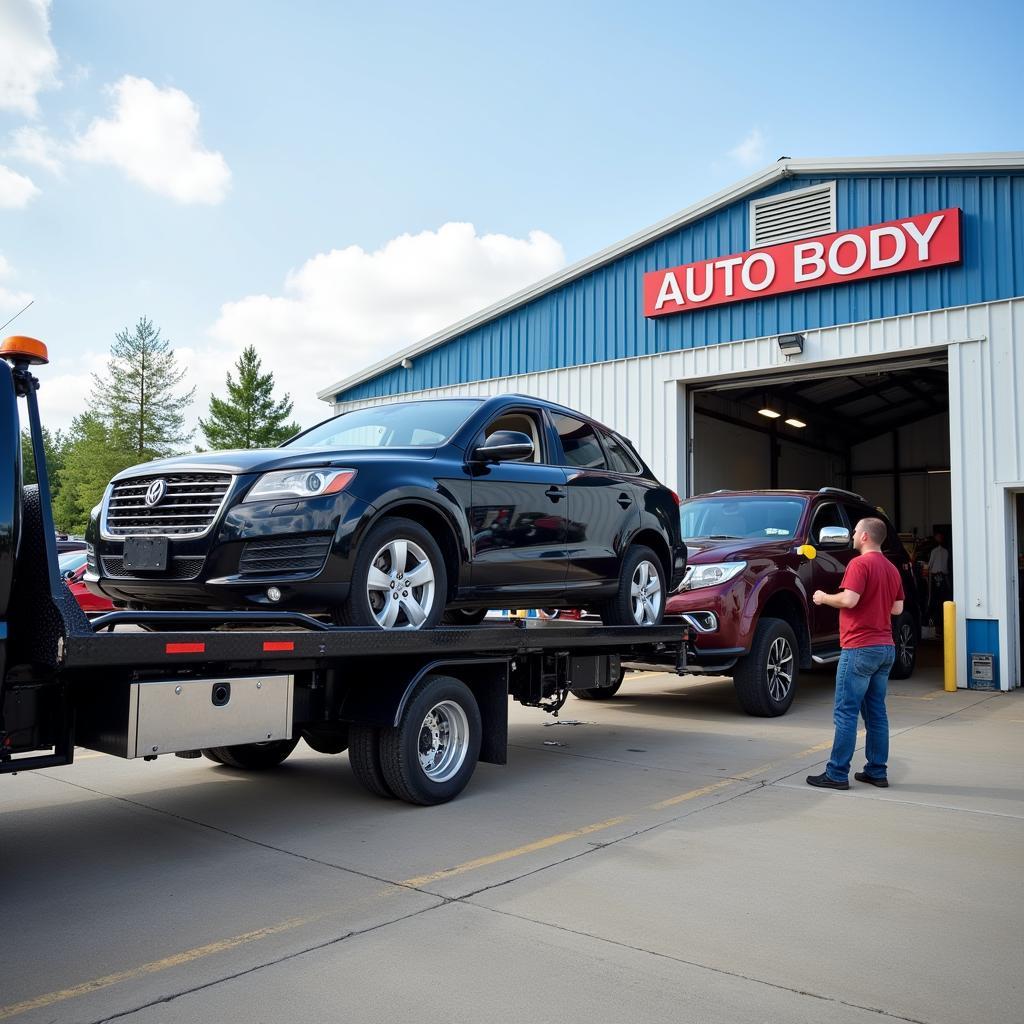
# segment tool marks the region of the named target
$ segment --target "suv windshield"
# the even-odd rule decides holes
[[[325,422],[286,443],[283,447],[344,449],[353,448],[381,448],[434,447],[445,443],[479,405],[474,399],[391,404],[352,411]]]
[[[795,497],[723,497],[694,498],[684,502],[680,508],[682,534],[685,539],[789,539],[794,537],[805,505],[804,501]]]

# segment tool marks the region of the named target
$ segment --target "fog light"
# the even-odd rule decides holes
[[[275,603],[280,601],[282,596],[281,591],[276,587],[272,586],[267,589],[266,593],[268,600]]]

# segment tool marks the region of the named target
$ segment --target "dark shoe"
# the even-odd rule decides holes
[[[889,783],[886,777],[872,777],[863,772],[856,772],[854,778],[859,782],[864,782],[879,788],[888,788]]]
[[[826,773],[821,773],[823,774],[807,776],[806,780],[807,784],[814,787],[838,790],[849,790],[850,786],[848,781],[839,782],[830,778]]]

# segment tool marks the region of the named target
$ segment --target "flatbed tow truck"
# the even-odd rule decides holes
[[[0,475],[0,774],[72,764],[76,746],[125,758],[202,757],[242,770],[268,769],[284,761],[302,738],[319,753],[348,753],[355,776],[373,793],[427,806],[450,800],[466,787],[479,761],[504,765],[507,760],[508,698],[557,714],[570,692],[615,692],[626,662],[653,663],[685,671],[690,629],[682,622],[653,627],[614,627],[585,623],[516,621],[423,631],[390,631],[335,626],[298,612],[114,611],[89,621],[60,578],[34,368],[49,361],[44,343],[17,335],[0,343],[0,416],[4,462]],[[25,400],[38,485],[23,486],[18,399]]]

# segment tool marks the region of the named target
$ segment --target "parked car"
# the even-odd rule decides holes
[[[522,395],[394,403],[345,413],[294,437],[279,449],[206,453],[156,461],[124,471],[112,480],[88,527],[87,540],[95,548],[85,579],[93,591],[138,608],[300,608],[330,613],[339,624],[411,629],[432,627],[444,617],[461,624],[481,621],[488,607],[581,607],[598,611],[607,623],[648,625],[662,621],[667,595],[681,582],[686,565],[676,495],[658,482],[627,439],[578,412]]]
[[[56,547],[58,555],[70,552],[84,552],[86,548],[86,543],[84,540],[70,539],[66,537],[56,537]]]
[[[59,555],[58,559],[59,571],[65,583],[84,612],[90,616],[112,611],[115,607],[109,598],[92,593],[87,587],[84,581],[87,565],[86,551],[84,547],[80,550],[74,550]]]
[[[826,487],[818,491],[719,491],[683,501],[680,512],[690,560],[680,591],[669,598],[668,614],[684,615],[695,631],[693,667],[708,674],[732,675],[740,705],[751,715],[771,716],[785,713],[794,699],[800,670],[837,660],[839,653],[838,610],[812,603],[814,590],[837,591],[848,563],[855,556],[850,532],[860,519],[871,516],[884,520],[888,531],[883,550],[902,575],[906,599],[903,613],[892,622],[897,655],[891,675],[897,679],[909,677],[914,670],[922,620],[910,560],[886,514],[852,492]]]

